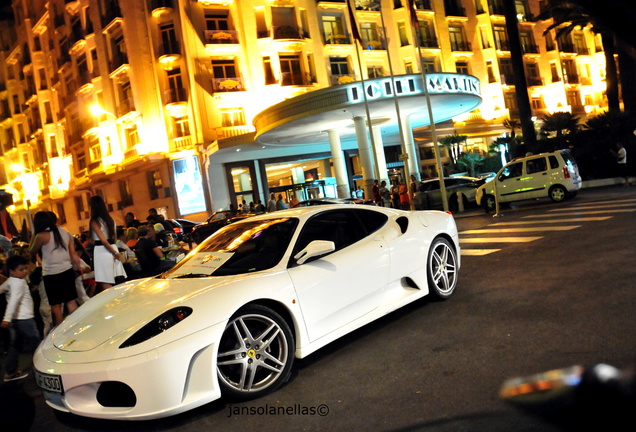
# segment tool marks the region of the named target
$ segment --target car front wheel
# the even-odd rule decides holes
[[[487,213],[491,212],[489,211],[494,211],[496,207],[496,204],[494,195],[487,194],[483,196],[482,201],[482,206],[486,212]]]
[[[566,199],[567,195],[567,191],[564,187],[560,186],[557,185],[552,187],[549,192],[549,195],[552,201],[557,203],[562,201]]]
[[[454,248],[448,240],[442,237],[438,237],[433,242],[428,254],[427,269],[429,288],[430,293],[439,299],[444,299],[448,298],[452,295],[457,284],[458,272],[458,265],[457,254]]]
[[[248,399],[260,397],[276,390],[289,378],[294,357],[295,344],[291,330],[286,321],[272,309],[258,305],[252,305],[238,311],[229,321],[219,343],[219,351],[217,357],[217,372],[223,393],[238,399]]]

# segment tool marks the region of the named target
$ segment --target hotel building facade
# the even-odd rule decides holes
[[[401,100],[395,99],[395,111],[378,116],[347,113],[337,98],[350,86],[371,84],[415,82],[418,75],[464,77],[476,80],[480,90],[477,99],[437,99],[433,113],[453,104],[452,114],[434,118],[438,138],[456,133],[468,137],[462,150],[485,152],[495,139],[509,131],[502,122],[518,115],[509,45],[501,0],[412,0],[418,25],[414,26],[406,0],[354,1],[351,14],[346,1],[288,0],[12,0],[13,21],[5,21],[0,29],[0,188],[13,195],[14,205],[8,208],[16,225],[21,226],[29,214],[42,209],[55,211],[64,227],[76,234],[89,229],[88,197],[101,194],[119,225],[129,211],[143,221],[149,208],[156,208],[170,218],[204,220],[212,211],[258,200],[267,201],[271,192],[289,197],[342,196],[359,186],[367,189],[373,178],[387,179],[436,170],[436,156],[429,122],[413,120],[428,111],[423,97],[400,116]],[[605,63],[600,39],[585,27],[559,39],[554,32],[543,34],[552,21],[536,21],[542,3],[534,0],[516,0],[516,8],[530,101],[535,117],[566,110],[583,118],[605,111]],[[360,44],[352,27],[352,15],[357,22]],[[372,142],[367,147],[360,144],[362,134]],[[441,150],[441,161],[448,164],[448,154]],[[336,140],[331,130],[345,130]],[[302,117],[306,123],[292,123]]]

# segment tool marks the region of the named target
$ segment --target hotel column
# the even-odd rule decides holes
[[[346,167],[339,134],[337,129],[327,129],[330,144],[334,173],[336,178],[338,198],[350,198],[350,190],[348,182]]]
[[[374,140],[375,158],[376,158],[377,172],[379,183],[383,180],[387,181],[387,184],[389,184],[389,180],[387,171],[386,160],[380,126],[373,126],[372,131]]]
[[[365,199],[372,199],[373,197],[372,189],[374,177],[373,160],[373,153],[368,138],[367,119],[363,117],[355,117],[353,118],[357,141],[363,180],[363,187]]]
[[[416,181],[420,181],[420,160],[419,151],[415,143],[412,130],[409,116],[403,116],[402,120],[404,135],[405,149],[409,159],[404,163],[408,163],[408,173],[415,176]],[[405,181],[407,185],[410,180],[406,177]]]

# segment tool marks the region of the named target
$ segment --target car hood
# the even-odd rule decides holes
[[[133,333],[141,326],[165,311],[179,305],[187,304],[190,299],[202,293],[228,284],[245,275],[234,276],[192,279],[158,279],[153,278],[130,282],[109,289],[99,294],[80,307],[49,334],[53,344],[60,350],[74,352],[89,351],[124,332]]]

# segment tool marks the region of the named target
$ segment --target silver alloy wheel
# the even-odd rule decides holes
[[[559,202],[564,201],[567,195],[567,191],[561,186],[554,186],[550,191],[550,198],[551,198],[553,202]]]
[[[444,299],[451,296],[457,284],[457,258],[455,250],[447,240],[443,238],[436,238],[429,253],[428,266],[428,270],[430,289],[431,292],[438,297]]]
[[[246,311],[230,320],[221,338],[217,358],[217,373],[221,383],[226,390],[238,397],[256,397],[276,389],[288,377],[293,359],[293,342],[290,330],[282,318],[267,308],[262,307],[263,311],[253,312]]]

